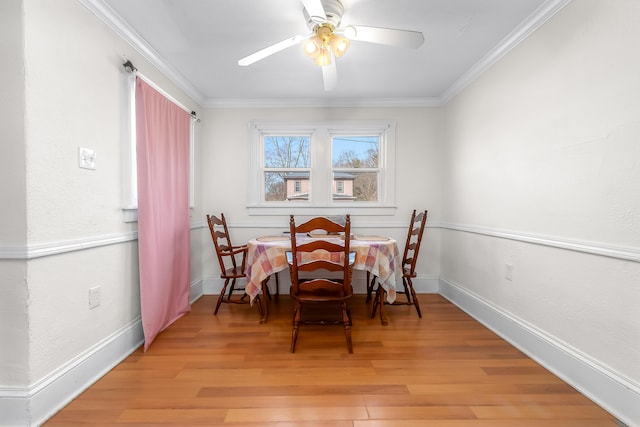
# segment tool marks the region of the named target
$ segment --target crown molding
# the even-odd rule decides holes
[[[113,31],[128,43],[172,82],[199,105],[203,105],[205,99],[200,92],[180,73],[172,66],[131,27],[119,17],[117,13],[102,0],[77,0]]]
[[[442,98],[429,97],[415,98],[351,98],[303,99],[293,98],[271,99],[209,99],[204,102],[203,107],[212,109],[219,108],[291,108],[387,108],[391,107],[400,108],[429,107],[438,107],[442,105]]]
[[[102,0],[78,0],[111,29],[126,41],[153,65],[196,102],[205,108],[338,108],[368,107],[372,108],[393,107],[398,108],[409,107],[439,107],[445,105],[538,28],[568,4],[572,0],[549,0],[544,3],[495,47],[443,93],[441,96],[416,98],[411,97],[401,98],[357,98],[307,99],[284,98],[278,99],[235,99],[207,98],[201,93],[173,67],[132,28],[125,22]]]
[[[441,95],[442,105],[445,105],[477,79],[486,71],[508,53],[568,4],[572,1],[570,0],[548,0],[539,7],[525,20],[487,54],[481,59]]]

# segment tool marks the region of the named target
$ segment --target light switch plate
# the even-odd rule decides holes
[[[90,149],[81,147],[79,147],[78,152],[78,164],[80,168],[95,170],[96,168],[96,155],[95,150]]]

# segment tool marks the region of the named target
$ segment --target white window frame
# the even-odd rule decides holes
[[[395,121],[370,120],[372,121],[324,121],[295,123],[274,121],[250,121],[250,157],[248,197],[247,207],[250,215],[279,215],[296,214],[305,215],[320,214],[333,215],[349,213],[356,213],[362,215],[390,215],[395,213]],[[313,176],[309,201],[285,202],[265,202],[264,197],[264,137],[270,135],[293,135],[310,135],[311,163],[311,176]],[[333,172],[331,146],[331,140],[334,135],[350,135],[380,135],[379,156],[379,200],[374,202],[352,201],[334,201],[332,195]]]
[[[125,222],[136,222],[138,209],[137,177],[136,114],[135,86],[136,78],[136,73],[130,72],[125,72],[126,96],[127,101],[124,110],[124,117],[123,119],[125,131],[124,143],[125,147],[123,151],[124,155],[123,161],[124,167],[123,182],[122,186],[123,190],[122,209]],[[197,120],[192,117],[190,121],[190,175],[189,204],[191,210],[195,205],[195,124]],[[184,109],[176,100],[152,82],[145,78],[144,80],[162,94],[177,105]]]

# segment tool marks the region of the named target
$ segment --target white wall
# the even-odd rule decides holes
[[[447,106],[447,133],[443,220],[448,230],[443,234],[442,275],[444,282],[507,314],[634,389],[640,391],[640,262],[640,97],[640,26],[640,2],[629,0],[575,0],[498,63]],[[514,265],[513,281],[505,280],[505,263]]]
[[[282,109],[215,109],[207,111],[203,121],[202,172],[202,215],[224,212],[230,225],[232,238],[238,242],[270,233],[278,233],[288,229],[288,216],[251,216],[246,208],[248,191],[250,148],[248,123],[252,120],[298,120],[302,121],[343,120],[391,120],[396,122],[396,214],[385,216],[363,216],[352,212],[352,228],[358,233],[369,232],[389,234],[399,240],[401,249],[404,243],[411,211],[415,209],[429,209],[429,217],[417,269],[418,273],[418,290],[435,292],[437,288],[428,289],[429,283],[438,278],[440,261],[439,244],[440,234],[438,229],[432,227],[440,222],[441,184],[439,178],[441,171],[442,123],[441,111],[436,108],[340,108],[334,109],[318,108]],[[203,277],[208,282],[215,280],[219,273],[208,229],[203,229],[202,249]],[[358,280],[356,271],[354,286],[356,292],[365,292],[364,281]],[[217,288],[205,287],[205,293],[216,292]]]
[[[5,255],[19,252],[26,242],[26,166],[24,141],[24,56],[22,51],[23,35],[22,7],[20,2],[0,2],[0,55],[3,59],[0,63],[0,92],[2,100],[0,104],[0,198],[0,253]],[[28,351],[28,333],[27,290],[24,282],[26,274],[26,261],[19,259],[8,259],[2,260],[0,255],[0,343],[4,343],[0,352],[0,384],[8,386],[18,386],[28,382],[29,370],[27,361]],[[9,347],[6,343],[13,343]]]
[[[16,185],[2,187],[3,208],[0,212],[1,233],[0,256],[2,366],[0,370],[0,425],[36,425],[134,349],[141,340],[136,224],[125,222],[122,210],[123,142],[123,112],[126,101],[123,55],[132,60],[138,69],[185,105],[197,111],[197,105],[78,1],[21,0],[1,3],[2,52],[5,59],[0,74],[3,97],[0,113],[11,119],[0,149],[0,178]],[[78,164],[78,146],[96,150],[96,170],[79,169]],[[88,304],[89,288],[101,287],[100,306],[90,309]],[[191,271],[201,269],[197,258]]]
[[[640,4],[631,0],[579,0],[569,5],[445,108],[215,109],[204,112],[196,131],[197,194],[192,216],[192,282],[214,285],[218,272],[203,215],[223,211],[231,221],[233,237],[240,241],[286,227],[285,217],[249,216],[246,209],[249,152],[247,123],[251,120],[387,119],[396,121],[397,214],[385,217],[354,217],[354,227],[389,234],[403,241],[410,209],[425,208],[431,212],[418,268],[423,284],[441,277],[443,285],[456,288],[524,325],[638,391],[640,380],[640,331],[635,310],[640,301],[638,251],[640,232],[639,100],[640,86],[639,29],[634,26]],[[0,193],[16,209],[0,211],[2,308],[0,392],[0,424],[37,422],[99,374],[109,369],[113,359],[96,357],[105,353],[113,339],[132,329],[125,351],[136,346],[139,313],[135,224],[122,222],[120,184],[122,161],[123,54],[186,106],[198,107],[136,52],[75,0],[25,0],[0,4],[1,51],[7,57],[24,58],[24,68],[0,68],[0,86],[10,102],[0,105],[3,119],[15,116],[2,139],[16,143],[0,146],[0,176],[17,183]],[[97,170],[89,171],[77,168],[78,145],[97,150]],[[88,307],[88,288],[100,285],[103,303],[92,311]],[[19,413],[2,402],[30,399]],[[504,280],[504,263],[514,264],[513,281]],[[83,369],[90,365],[82,382],[69,373]],[[9,375],[3,368],[18,361]]]

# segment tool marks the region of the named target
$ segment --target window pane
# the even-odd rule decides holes
[[[286,187],[284,178],[285,172],[265,172],[265,187],[264,191],[265,195],[265,201],[286,201]]]
[[[264,167],[269,168],[310,168],[310,136],[264,136]]]
[[[379,155],[379,135],[373,136],[335,136],[332,140],[332,157],[333,167],[362,168],[377,168]]]
[[[309,201],[310,180],[310,176],[309,172],[293,172],[283,171],[277,172],[273,171],[265,172],[265,201]]]
[[[378,201],[378,172],[362,172],[358,173],[336,172],[333,175],[333,187],[332,196],[334,201],[342,200],[355,201]],[[342,188],[342,192],[338,191]]]

